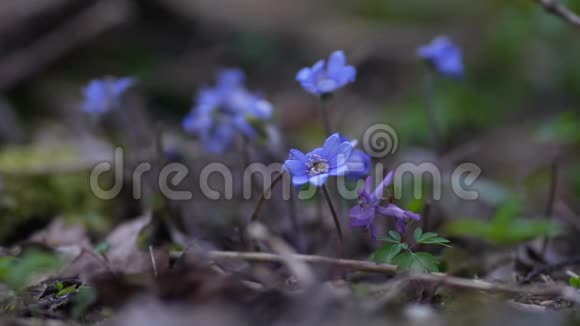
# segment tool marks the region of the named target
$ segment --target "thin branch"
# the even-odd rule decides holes
[[[535,269],[527,275],[525,279],[520,282],[520,284],[527,284],[529,283],[539,276],[543,274],[548,274],[567,267],[576,265],[580,265],[580,257],[572,257],[560,262],[539,267]]]
[[[336,228],[340,243],[341,250],[341,254],[343,257],[345,253],[344,246],[344,238],[338,215],[334,206],[326,185],[322,185],[322,189],[333,218],[334,223]]]
[[[255,240],[266,242],[271,249],[276,253],[280,255],[281,258],[288,268],[294,275],[298,281],[306,287],[313,285],[315,283],[316,279],[313,272],[307,264],[303,261],[295,258],[295,252],[285,241],[272,235],[265,226],[257,222],[254,222],[248,226],[248,235]]]
[[[434,77],[431,72],[427,72],[425,76],[425,86],[424,84],[425,92],[425,99],[427,108],[427,112],[429,120],[429,128],[431,132],[433,151],[438,155],[440,155],[442,151],[442,136],[441,131],[439,127],[436,110],[434,102]]]
[[[576,27],[580,28],[580,16],[576,14],[569,9],[565,6],[561,4],[558,0],[533,0],[537,3],[543,7],[545,11],[551,14],[560,18]]]
[[[555,198],[558,185],[558,157],[553,162],[551,166],[550,173],[550,185],[548,197],[546,204],[545,217],[550,220],[552,219]],[[541,253],[544,258],[548,247],[550,239],[548,235],[543,240],[541,248]]]
[[[451,276],[441,273],[422,273],[418,274],[409,274],[410,279],[448,286],[454,288],[504,294],[519,294],[543,296],[559,296],[577,303],[580,302],[580,298],[573,288],[565,286],[554,285],[530,286],[521,286],[517,287],[508,285],[496,284],[481,280],[461,278]],[[397,275],[397,266],[386,264],[378,264],[373,262],[347,259],[339,259],[321,256],[312,255],[292,254],[292,259],[311,264],[325,265],[357,271],[383,274],[388,275]],[[271,262],[284,263],[288,258],[280,255],[265,253],[256,253],[224,251],[210,251],[206,253],[210,258],[215,260],[226,259],[239,259],[251,262],[273,263]]]
[[[159,277],[158,276],[158,272],[156,260],[154,255],[153,246],[149,246],[149,252],[151,261],[154,274],[155,278]]]
[[[268,188],[264,190],[260,196],[257,201],[254,209],[251,215],[251,222],[257,221],[258,219],[258,215],[260,211],[264,201],[266,199],[267,195],[269,195],[272,189],[278,182],[282,180],[284,175],[285,175],[285,171],[281,171],[276,177]]]

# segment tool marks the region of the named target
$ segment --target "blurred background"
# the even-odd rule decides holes
[[[462,217],[488,217],[495,207],[512,195],[520,199],[529,215],[544,215],[554,169],[559,179],[553,213],[579,229],[577,198],[580,194],[580,172],[577,149],[580,142],[580,117],[577,106],[580,92],[580,47],[578,31],[529,0],[498,1],[424,0],[393,1],[385,0],[291,0],[85,0],[25,0],[4,2],[0,6],[0,139],[3,148],[0,159],[5,195],[0,218],[0,243],[8,244],[47,223],[45,217],[106,215],[112,211],[125,218],[138,213],[126,207],[112,207],[115,203],[96,201],[87,193],[86,179],[74,175],[98,162],[100,146],[86,146],[92,132],[79,109],[83,88],[89,80],[106,76],[134,76],[140,81],[132,97],[141,114],[164,125],[167,148],[179,147],[181,154],[200,160],[204,155],[197,144],[174,145],[190,138],[181,131],[181,120],[190,110],[199,87],[214,84],[216,71],[225,67],[241,67],[246,71],[248,87],[259,92],[275,106],[275,119],[288,146],[307,150],[320,145],[324,137],[320,122],[317,99],[304,92],[294,79],[296,72],[337,49],[345,50],[349,62],[358,68],[357,81],[338,92],[331,105],[333,128],[357,139],[372,123],[388,123],[396,129],[400,143],[398,156],[385,161],[388,165],[397,160],[419,162],[430,161],[449,166],[472,161],[481,167],[484,175],[477,185],[482,200],[468,204],[451,199],[435,205],[434,220]],[[435,79],[434,102],[443,136],[444,152],[439,158],[431,149],[431,133],[425,107],[424,79],[427,69],[416,56],[416,48],[439,35],[448,35],[463,48],[466,76],[459,80]],[[561,1],[573,10],[580,10],[580,1]],[[96,229],[109,227],[95,219]],[[128,128],[141,128],[137,121]],[[421,203],[407,203],[421,209]]]
[[[360,141],[369,126],[385,122],[396,130],[399,148],[394,155],[374,160],[389,170],[402,162],[433,163],[442,171],[442,200],[432,200],[432,179],[426,177],[421,198],[413,198],[412,184],[396,204],[424,216],[420,226],[450,239],[452,249],[423,245],[421,249],[441,258],[439,269],[449,275],[514,285],[538,266],[573,258],[571,265],[578,266],[580,191],[580,31],[530,0],[130,0],[0,0],[0,281],[20,290],[25,283],[39,285],[41,293],[22,311],[20,296],[4,305],[5,287],[0,287],[1,311],[57,319],[72,286],[75,293],[88,284],[98,291],[99,320],[112,314],[106,307],[118,307],[139,288],[170,302],[188,295],[191,304],[175,310],[153,303],[136,301],[133,325],[174,322],[178,311],[196,320],[204,320],[195,308],[217,298],[228,303],[211,309],[211,316],[234,318],[224,307],[232,307],[252,325],[278,320],[306,318],[305,324],[343,324],[368,318],[371,311],[385,313],[377,324],[397,317],[396,309],[401,303],[433,326],[435,311],[445,311],[462,326],[468,318],[498,321],[502,311],[494,307],[478,310],[492,302],[505,309],[512,305],[494,294],[478,302],[433,284],[405,280],[405,276],[349,273],[326,266],[313,267],[323,283],[303,293],[293,274],[275,263],[255,264],[234,260],[206,266],[203,257],[174,256],[153,241],[148,252],[139,251],[143,235],[160,242],[161,221],[172,220],[172,243],[189,244],[171,250],[245,250],[243,234],[256,201],[240,198],[242,170],[246,163],[236,142],[231,150],[221,155],[209,155],[194,137],[183,132],[182,121],[190,111],[201,87],[215,85],[216,71],[236,66],[246,71],[247,87],[274,104],[273,138],[250,144],[247,160],[265,163],[282,162],[291,147],[307,151],[320,146],[326,137],[320,122],[320,99],[305,92],[295,80],[296,72],[341,48],[358,71],[357,80],[338,91],[329,106],[333,129]],[[187,164],[194,173],[179,188],[195,190],[193,200],[158,203],[151,193],[141,202],[132,198],[130,173],[120,194],[112,200],[98,200],[89,187],[89,172],[99,162],[110,161],[115,145],[125,142],[127,172],[141,161],[160,159]],[[300,253],[338,256],[336,230],[325,203],[318,199],[283,201],[277,189],[259,215],[273,235],[284,240]],[[441,150],[435,152],[425,93],[428,68],[416,55],[417,48],[440,35],[449,35],[462,49],[466,76],[459,79],[434,78],[433,103],[442,140]],[[81,111],[83,90],[89,81],[108,76],[134,76],[139,82],[126,95],[123,107],[98,122]],[[234,200],[209,200],[199,190],[199,171],[212,162],[222,162],[232,170],[235,179]],[[337,206],[345,232],[348,258],[367,260],[378,246],[362,229],[349,229],[347,212],[357,201],[343,201]],[[464,201],[453,194],[449,177],[456,166],[467,161],[481,167],[482,175],[470,188],[479,192],[478,200]],[[579,270],[556,268],[551,279],[536,276],[537,283],[580,284]],[[517,294],[517,300],[547,309],[573,306],[558,296],[538,299]],[[30,269],[46,272],[54,265],[64,270],[55,284],[27,280]],[[52,255],[12,261],[30,247]],[[394,219],[377,219],[380,235],[393,228]],[[559,0],[563,5],[580,14],[580,0]],[[553,229],[548,218],[561,225],[559,237],[544,241]],[[212,189],[224,188],[219,175],[211,179]],[[136,272],[154,277],[155,281],[131,277]],[[547,319],[525,316],[541,325]],[[66,266],[54,254],[73,261]],[[187,241],[178,241],[174,234],[185,235]],[[254,197],[264,189],[254,186]],[[114,180],[103,177],[105,187]]]

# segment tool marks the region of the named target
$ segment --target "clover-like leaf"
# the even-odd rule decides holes
[[[380,248],[373,254],[372,259],[377,263],[383,263],[388,264],[392,263],[394,258],[401,252],[403,245],[404,244],[393,244],[391,245],[386,245]]]
[[[413,252],[407,252],[397,256],[393,259],[393,263],[397,266],[399,271],[420,272],[439,272],[438,264],[439,266],[439,260],[431,254],[424,252],[415,253]]]
[[[415,229],[414,233],[414,237],[416,240],[420,239],[423,233],[423,230],[419,227]]]
[[[389,231],[387,236],[383,237],[378,237],[377,240],[389,242],[397,244],[401,242],[401,238],[399,234],[396,232],[392,230],[390,231]]]

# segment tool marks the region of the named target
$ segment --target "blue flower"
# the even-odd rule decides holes
[[[356,140],[351,140],[339,133],[339,135],[341,142],[349,142],[353,148],[351,155],[347,163],[348,169],[347,173],[344,175],[350,178],[359,179],[365,176],[369,173],[371,166],[371,158],[367,153],[362,150],[356,148],[358,141]]]
[[[187,132],[197,135],[205,149],[213,153],[221,153],[228,149],[237,134],[252,139],[258,134],[250,121],[265,121],[271,117],[273,109],[270,103],[245,89],[244,83],[245,77],[242,71],[238,69],[229,69],[218,74],[218,80],[215,87],[202,89],[197,96],[196,104],[192,111],[183,121],[183,127]]]
[[[292,181],[295,186],[299,186],[309,182],[315,186],[323,186],[329,176],[337,176],[346,174],[348,168],[347,163],[350,158],[352,150],[352,146],[350,142],[346,141],[342,142],[339,134],[333,134],[327,139],[322,147],[305,154],[298,150],[294,149],[290,151],[289,159],[285,161],[283,168],[292,176]]]
[[[296,75],[296,79],[306,91],[312,94],[320,96],[330,94],[349,83],[353,82],[356,78],[356,69],[352,66],[346,64],[346,57],[343,51],[336,51],[331,54],[326,65],[325,64],[325,60],[321,60],[315,63],[311,68],[307,67],[300,70]]]
[[[82,110],[89,114],[96,115],[101,115],[108,112],[116,107],[120,106],[122,97],[126,90],[134,85],[136,81],[134,78],[127,77],[121,78],[113,78],[110,77],[102,79],[97,79],[90,81],[83,91],[85,97],[85,101],[82,105]]]
[[[430,44],[419,47],[417,52],[419,57],[427,61],[435,70],[444,75],[452,77],[461,77],[464,73],[464,69],[462,61],[462,53],[460,48],[450,40],[452,39],[445,36],[438,36]]]

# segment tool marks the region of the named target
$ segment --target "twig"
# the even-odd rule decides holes
[[[558,263],[541,266],[535,269],[527,275],[525,279],[520,282],[520,284],[527,284],[534,280],[537,277],[542,274],[548,274],[563,268],[575,265],[580,265],[580,257],[572,257]]]
[[[325,184],[324,186],[323,184],[322,189],[333,218],[334,223],[336,228],[340,243],[341,250],[341,254],[343,257],[345,253],[344,248],[344,239],[342,230],[338,216],[334,206],[327,188]]]
[[[550,173],[550,185],[548,197],[546,205],[545,215],[547,219],[552,219],[555,197],[558,184],[558,157],[553,162],[551,166]],[[550,238],[547,235],[543,240],[541,250],[541,255],[545,258],[546,253],[549,243]]]
[[[308,287],[314,284],[316,280],[313,272],[305,262],[295,258],[295,252],[286,242],[279,238],[272,235],[265,226],[257,222],[254,222],[248,226],[248,233],[252,239],[266,242],[271,249],[276,253],[279,254],[284,263],[293,274],[302,286]]]
[[[440,155],[442,150],[442,139],[437,117],[433,96],[434,96],[434,77],[431,72],[427,72],[425,76],[425,100],[427,108],[429,121],[430,126],[433,150],[438,155]]]
[[[557,0],[533,0],[537,3],[543,7],[545,11],[560,18],[576,27],[580,27],[580,16],[576,14],[563,5]]]
[[[154,273],[155,278],[159,277],[158,276],[157,264],[156,261],[153,250],[153,246],[149,246],[149,252],[151,260]]]
[[[258,219],[258,215],[260,211],[266,196],[270,193],[274,186],[280,181],[281,181],[286,172],[285,171],[281,171],[272,182],[270,186],[262,192],[256,203],[255,207],[251,215],[251,222],[257,221]]]
[[[572,289],[568,287],[555,285],[547,286],[523,286],[517,287],[492,283],[480,280],[455,277],[440,273],[422,273],[420,274],[410,274],[409,278],[416,280],[449,286],[449,287],[495,293],[512,294],[519,294],[543,296],[561,296],[569,300],[576,302],[580,301],[578,294]],[[309,264],[330,265],[336,268],[343,268],[355,271],[393,275],[397,275],[397,266],[386,264],[378,264],[373,262],[347,259],[339,259],[321,256],[312,255],[292,254],[292,258]],[[276,263],[284,263],[284,259],[281,255],[266,253],[255,253],[224,251],[210,251],[206,254],[212,259],[218,260],[223,259],[239,259],[252,262]]]
[[[290,194],[290,199],[288,202],[288,207],[290,220],[294,234],[297,247],[299,252],[303,251],[302,244],[302,239],[300,231],[300,226],[296,212],[296,203],[294,189],[291,189]]]

